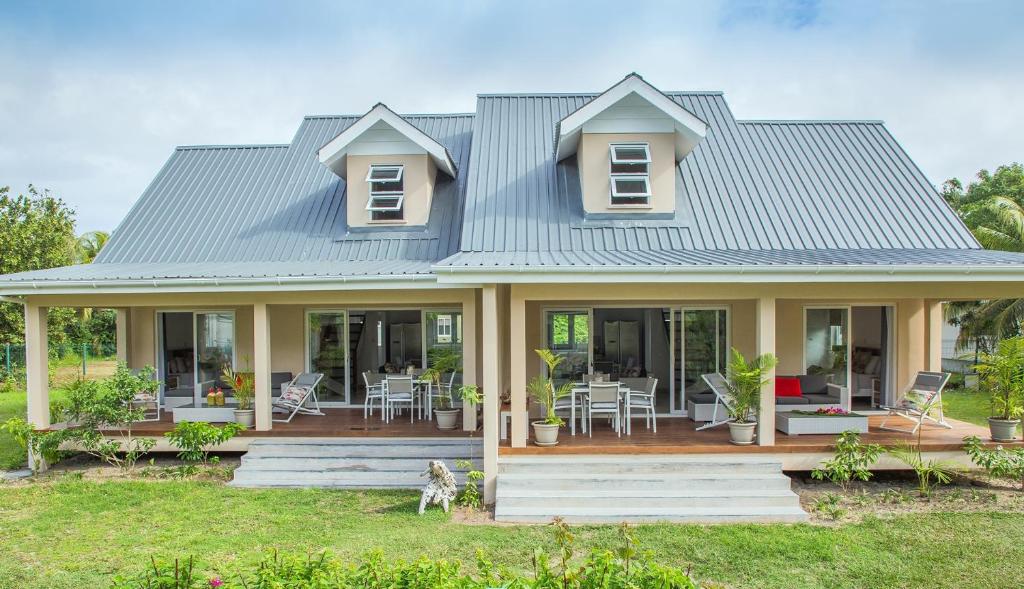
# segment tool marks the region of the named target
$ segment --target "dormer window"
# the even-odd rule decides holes
[[[651,158],[649,145],[645,143],[618,143],[610,145],[610,205],[615,206],[649,206],[651,194],[650,175]]]
[[[366,208],[370,213],[371,221],[386,221],[403,220],[404,216],[403,206],[404,198],[404,186],[403,177],[404,165],[370,165],[366,180],[369,185],[369,197]]]

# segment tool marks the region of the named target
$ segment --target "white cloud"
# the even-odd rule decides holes
[[[636,2],[626,14],[612,5],[581,11],[574,5],[453,4],[411,5],[398,21],[359,18],[375,6],[318,13],[314,19],[281,18],[277,27],[272,15],[250,14],[244,26],[218,34],[226,22],[198,23],[187,39],[169,22],[163,39],[160,26],[145,28],[153,43],[134,46],[118,39],[64,40],[57,31],[35,43],[24,42],[38,31],[14,31],[0,47],[0,182],[21,190],[29,182],[52,189],[79,210],[79,230],[114,228],[177,144],[288,142],[304,114],[363,112],[380,99],[401,112],[472,111],[478,91],[599,91],[633,70],[666,90],[722,89],[738,118],[881,118],[934,183],[1021,158],[1019,138],[1024,135],[1024,79],[1018,69],[1024,42],[1013,28],[1021,21],[1015,4],[995,4],[982,9],[958,4],[871,6],[838,3],[778,3],[770,10],[751,10],[747,3],[648,6]]]

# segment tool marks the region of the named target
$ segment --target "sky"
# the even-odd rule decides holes
[[[952,176],[969,181],[978,171],[1024,159],[1024,34],[1024,2],[795,1],[606,2],[510,1],[342,2],[231,0],[0,2],[0,184],[22,192],[30,184],[51,190],[77,210],[78,232],[114,229],[178,144],[288,143],[305,114],[362,114],[380,100],[401,113],[473,111],[478,92],[600,92],[634,70],[662,90],[722,90],[737,119],[881,119],[936,186]]]

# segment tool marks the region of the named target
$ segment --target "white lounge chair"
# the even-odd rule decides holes
[[[621,436],[620,386],[617,382],[593,382],[589,383],[589,391],[586,402],[586,411],[588,434],[592,437],[593,428],[592,417],[596,414],[605,414],[613,417],[613,426],[617,434]]]
[[[699,431],[731,422],[735,420],[730,416],[731,412],[732,402],[728,388],[728,382],[722,374],[717,373],[701,375],[701,378],[710,389],[715,394],[716,398],[711,421],[695,429]],[[720,410],[722,414],[721,419],[719,416]]]
[[[944,421],[941,394],[950,377],[949,373],[921,371],[917,373],[913,382],[904,390],[895,404],[881,407],[889,413],[879,427],[884,430],[913,434],[917,433],[926,420],[946,429],[952,429],[951,425]],[[915,425],[910,429],[890,426],[885,425],[891,417],[898,417],[906,419]],[[933,411],[937,414],[937,418],[932,416]]]
[[[282,395],[272,400],[272,411],[282,412],[288,415],[286,419],[274,419],[273,422],[289,423],[297,413],[321,416],[325,415],[320,409],[316,392],[317,387],[324,376],[322,373],[301,373],[290,382],[282,386]],[[308,401],[312,401],[313,407],[306,407]]]

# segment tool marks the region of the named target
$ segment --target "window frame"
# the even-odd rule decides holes
[[[652,160],[649,142],[617,142],[609,144],[609,208],[650,208],[652,195],[650,175]],[[643,148],[645,159],[621,159],[616,151],[620,148]],[[644,192],[640,193],[634,192],[625,193],[618,191],[617,181],[643,182]],[[645,166],[643,171],[630,172],[614,171],[615,165],[628,165]],[[616,202],[616,199],[643,199],[643,202],[634,202],[630,203]]]
[[[453,333],[453,322],[451,314],[438,314],[436,318],[436,339],[438,343],[452,343]]]
[[[399,222],[404,221],[404,164],[371,164],[368,169],[366,180],[368,187],[368,192],[366,209],[371,217],[371,222]],[[374,173],[382,170],[395,171],[394,178],[384,179],[373,179]],[[401,190],[374,190],[374,184],[396,184],[400,182]],[[374,213],[400,213],[399,218],[374,219]],[[388,200],[395,200],[394,204],[385,206],[377,203],[377,199]]]

